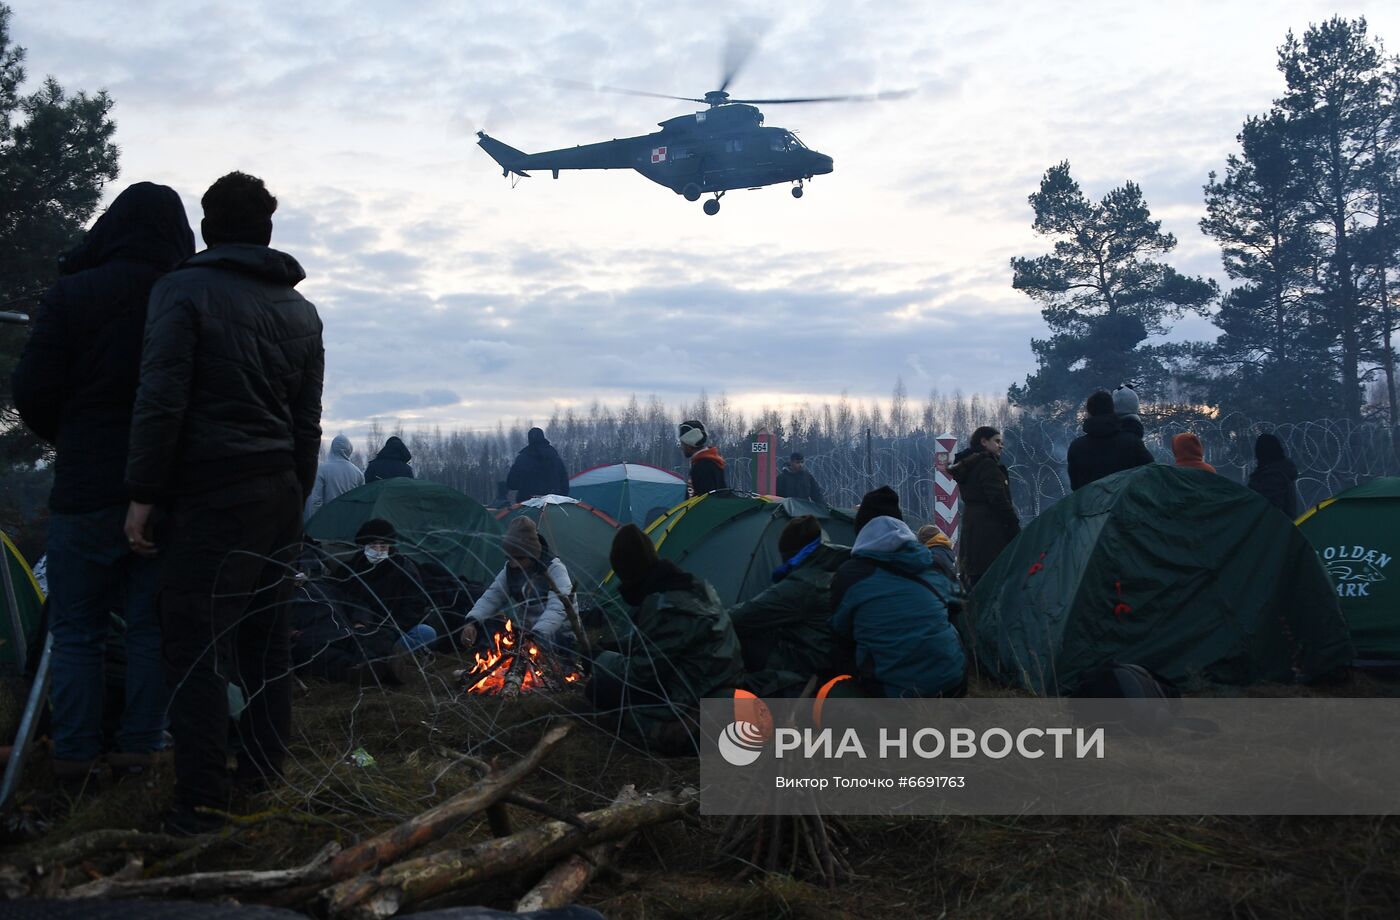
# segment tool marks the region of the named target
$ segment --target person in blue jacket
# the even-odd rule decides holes
[[[929,549],[921,545],[900,514],[897,495],[887,487],[866,494],[857,513],[857,534],[850,559],[839,568],[832,585],[832,629],[846,650],[850,668],[865,694],[876,697],[958,697],[966,695],[965,659],[959,637],[948,619],[949,606],[958,598],[955,584],[935,566]]]

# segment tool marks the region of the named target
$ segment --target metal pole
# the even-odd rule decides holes
[[[24,674],[27,666],[27,643],[20,609],[16,597],[10,563],[10,542],[6,539],[4,543],[0,568],[3,572],[3,584],[12,632],[12,641],[14,646],[16,666],[19,674]]]
[[[866,431],[866,469],[867,491],[874,490],[874,476],[872,454],[872,436],[871,429],[868,427]]]
[[[40,660],[30,692],[0,785],[0,814],[7,810],[18,786],[29,747],[39,720],[39,714],[46,698],[50,676],[53,641],[51,632],[46,639]]]

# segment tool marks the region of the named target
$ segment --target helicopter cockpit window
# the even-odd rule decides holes
[[[786,132],[782,133],[773,135],[771,141],[771,149],[775,151],[781,151],[785,152],[806,148],[793,134]]]

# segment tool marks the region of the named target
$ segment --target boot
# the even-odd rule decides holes
[[[97,777],[94,771],[97,761],[93,760],[81,761],[70,761],[54,759],[51,764],[59,788],[70,795],[78,795],[90,786],[96,787]]]

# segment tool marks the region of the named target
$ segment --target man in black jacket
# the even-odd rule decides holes
[[[807,500],[824,504],[825,500],[822,490],[812,474],[805,469],[805,458],[801,452],[793,452],[783,470],[778,473],[776,484],[776,494],[780,497],[789,497]]]
[[[1140,438],[1125,428],[1116,414],[1112,395],[1104,390],[1098,390],[1086,400],[1086,418],[1082,425],[1085,433],[1070,444],[1067,459],[1071,489],[1075,490],[1114,473],[1155,462]]]
[[[221,822],[196,807],[227,808],[230,786],[227,771],[227,682],[236,680],[249,702],[238,727],[243,746],[238,776],[252,783],[279,775],[290,728],[290,636],[286,601],[293,582],[289,577],[301,538],[301,509],[317,469],[324,356],[321,322],[314,307],[293,289],[305,274],[294,258],[268,247],[276,203],[260,179],[234,171],[215,182],[204,195],[202,232],[208,248],[156,284],[150,300],[126,477],[131,499],[125,530],[134,552],[164,558],[159,605],[166,675],[173,689],[170,716],[176,747],[176,805],[165,821],[169,832],[190,834],[212,830]],[[157,527],[156,507],[168,515],[168,530]]]
[[[28,341],[13,377],[14,402],[27,426],[56,449],[47,550],[50,576],[49,623],[54,642],[51,692],[54,768],[60,779],[81,781],[103,753],[102,725],[105,697],[103,667],[111,611],[120,611],[126,623],[125,707],[108,764],[119,771],[149,767],[162,747],[168,698],[162,669],[160,628],[155,609],[157,563],[132,554],[122,531],[129,497],[124,480],[133,404],[136,396],[147,302],[151,288],[160,277],[194,253],[194,238],[177,192],[164,186],[138,182],[121,193],[87,233],[81,245],[62,259],[62,277],[44,294]]]
[[[566,467],[557,451],[546,438],[543,430],[534,426],[528,431],[526,447],[519,452],[508,474],[506,487],[515,492],[515,502],[523,502],[538,495],[554,494],[564,496],[569,494],[569,479]]]

